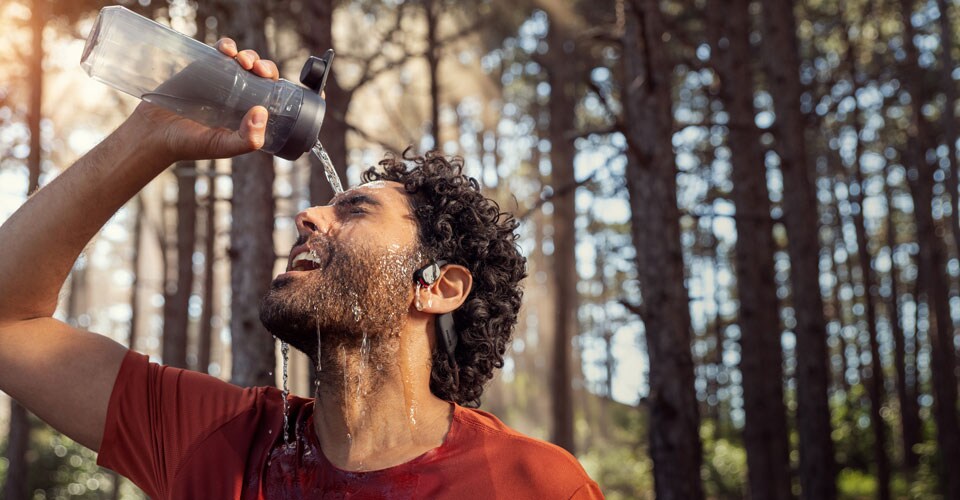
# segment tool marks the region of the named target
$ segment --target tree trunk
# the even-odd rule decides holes
[[[216,192],[215,188],[216,174],[216,161],[210,161],[208,165],[208,192],[205,209],[204,237],[204,270],[202,290],[202,309],[199,320],[197,365],[197,369],[202,372],[209,373],[211,353],[211,347],[213,339],[212,326],[213,313],[215,308],[214,293],[214,277],[216,257],[214,244],[217,236],[216,219]]]
[[[749,489],[754,498],[787,498],[791,497],[788,434],[783,392],[783,359],[774,266],[775,247],[763,151],[760,141],[760,132],[754,125],[752,53],[749,43],[749,0],[713,0],[710,9],[713,29],[712,44],[717,55],[716,70],[721,80],[720,97],[730,117],[728,144],[730,149],[733,183],[732,198],[736,207],[737,242],[735,262],[739,303],[742,384],[745,416],[744,441],[747,457]]]
[[[905,337],[899,307],[899,280],[894,253],[897,245],[891,188],[885,181],[884,187],[887,209],[886,243],[889,249],[891,262],[890,277],[890,293],[887,305],[889,312],[891,327],[891,332],[894,342],[894,355],[896,378],[896,388],[899,400],[901,429],[903,442],[904,464],[907,469],[915,469],[919,462],[919,457],[913,447],[920,442],[920,430],[919,407],[916,396],[907,383]]]
[[[346,143],[347,129],[346,116],[353,93],[345,91],[339,84],[336,71],[331,70],[326,86],[326,112],[321,132],[321,138],[325,148],[345,188],[347,187],[347,147]],[[319,0],[305,3],[306,13],[300,31],[300,37],[311,54],[321,54],[334,47],[332,31],[332,17],[335,9],[333,0]],[[322,163],[313,155],[309,155],[310,165],[310,204],[315,205],[325,205],[334,195],[332,188],[326,178]]]
[[[439,98],[439,71],[440,49],[437,35],[439,11],[437,0],[426,0],[424,5],[427,24],[427,47],[425,52],[430,76],[430,85],[431,133],[434,149],[441,149],[439,114],[440,103]],[[555,93],[557,88],[551,87]],[[551,46],[551,52],[555,49]],[[555,27],[551,26],[552,32]],[[551,102],[553,95],[551,93]]]
[[[551,200],[554,207],[552,220],[554,249],[553,258],[555,300],[555,318],[551,378],[553,420],[551,441],[575,454],[571,356],[571,342],[578,329],[577,316],[577,276],[575,250],[576,243],[575,226],[576,212],[575,208],[574,145],[571,133],[575,128],[576,91],[577,73],[570,56],[574,40],[559,20],[551,19],[547,39],[549,49],[544,61],[550,87],[548,135],[550,143],[551,182],[555,196]]]
[[[862,146],[858,137],[856,149],[856,159],[852,167],[855,182],[860,189],[850,190],[851,202],[855,207],[852,211],[857,243],[859,264],[866,308],[865,312],[869,347],[871,358],[869,376],[865,381],[870,402],[870,419],[874,442],[874,463],[876,467],[878,491],[877,495],[880,500],[887,500],[891,499],[890,484],[890,469],[889,458],[886,451],[886,425],[881,415],[881,409],[884,403],[884,384],[883,369],[877,335],[876,314],[876,289],[872,266],[872,257],[869,251],[863,212],[863,195],[864,185],[860,162]],[[854,120],[858,122],[859,112],[853,111]],[[855,125],[859,137],[859,122]]]
[[[162,360],[165,365],[187,368],[187,351],[189,318],[188,310],[193,280],[193,256],[196,240],[196,213],[197,207],[195,191],[196,175],[196,161],[178,162],[174,168],[178,186],[177,213],[177,248],[175,266],[177,275],[173,290],[167,285],[163,310]]]
[[[901,13],[904,29],[905,68],[903,82],[912,99],[912,133],[904,155],[905,163],[912,175],[907,176],[914,204],[918,248],[918,264],[931,319],[929,333],[934,404],[933,411],[937,429],[937,440],[940,456],[942,488],[946,498],[960,499],[960,431],[957,418],[957,386],[955,349],[953,339],[953,320],[950,314],[949,295],[943,245],[937,233],[932,211],[932,202],[934,182],[933,175],[935,166],[925,162],[926,152],[935,145],[933,131],[920,112],[921,105],[933,101],[922,81],[922,71],[919,66],[918,52],[913,42],[916,32],[910,20],[913,10],[912,0],[901,0]]]
[[[684,284],[684,267],[679,224],[679,213],[676,203],[676,173],[671,145],[673,123],[670,79],[674,67],[664,47],[664,24],[657,0],[625,1],[625,25],[622,52],[624,114],[622,124],[628,145],[626,180],[632,213],[631,228],[643,301],[637,309],[643,319],[649,362],[649,392],[644,404],[649,410],[649,453],[653,462],[655,494],[659,500],[704,498],[701,479],[702,447],[699,435],[700,418],[695,394],[688,297]]]
[[[33,0],[31,13],[32,49],[29,65],[30,98],[28,110],[29,154],[27,161],[28,173],[28,196],[38,189],[41,170],[42,151],[41,146],[41,131],[43,76],[42,62],[44,57],[43,32],[46,22],[46,0]],[[8,462],[4,495],[8,499],[16,499],[27,498],[27,483],[28,467],[26,454],[30,446],[31,424],[27,410],[11,398],[10,406],[9,437],[8,435],[6,457]]]
[[[763,0],[763,57],[776,115],[775,131],[783,181],[783,198],[784,222],[787,230],[792,302],[795,311],[797,411],[796,419],[799,437],[799,469],[802,497],[810,499],[830,499],[836,497],[835,470],[828,393],[829,375],[824,314],[819,284],[819,249],[816,198],[807,159],[806,120],[800,109],[801,85],[799,79],[799,60],[793,3],[774,0]]]
[[[276,365],[275,342],[259,321],[259,302],[269,288],[276,258],[273,240],[274,214],[273,184],[275,176],[272,156],[261,152],[254,152],[232,159],[233,194],[230,255],[231,265],[231,344],[232,362],[231,383],[241,386],[262,386],[275,384],[273,372]],[[235,36],[239,48],[256,50],[262,58],[269,58],[264,28],[267,14],[262,3],[245,0],[232,0],[224,11],[230,16],[221,33]]]
[[[948,152],[949,164],[948,171],[944,181],[944,185],[951,208],[949,212],[949,224],[956,251],[960,254],[960,219],[958,197],[958,182],[960,174],[958,163],[956,145],[958,138],[958,130],[956,122],[955,109],[957,98],[957,84],[954,80],[952,74],[956,67],[952,52],[954,46],[953,33],[954,27],[951,23],[949,4],[944,0],[937,0],[937,5],[940,12],[939,20],[940,28],[940,55],[941,65],[939,73],[941,80],[941,86],[946,100],[941,118],[941,123]]]

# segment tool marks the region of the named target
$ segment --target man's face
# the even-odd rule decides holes
[[[399,331],[406,319],[413,291],[412,273],[422,264],[416,248],[417,229],[401,184],[376,181],[353,189],[335,197],[330,206],[309,208],[296,217],[299,237],[290,254],[287,272],[276,277],[261,304],[260,319],[271,333],[316,360],[318,342],[325,343],[323,350],[341,345],[351,349],[360,347],[364,339],[375,342]]]

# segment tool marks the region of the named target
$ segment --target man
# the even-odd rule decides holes
[[[478,405],[483,386],[500,366],[520,305],[519,281],[524,277],[524,260],[514,245],[516,222],[479,193],[477,182],[462,175],[460,162],[435,155],[384,159],[381,172],[367,171],[364,185],[336,197],[330,206],[310,208],[296,216],[299,238],[290,255],[288,271],[275,279],[261,306],[261,319],[272,333],[309,355],[319,374],[316,399],[283,398],[275,388],[242,389],[205,375],[154,364],[102,336],[78,330],[52,318],[61,286],[82,248],[116,210],[175,160],[233,156],[255,150],[263,144],[267,110],[251,108],[237,132],[208,128],[144,103],[115,132],[23,205],[0,229],[3,250],[0,271],[0,387],[58,430],[100,453],[99,462],[130,478],[152,497],[181,499],[268,498],[594,498],[602,495],[573,457],[552,445],[520,435],[487,413],[464,407]],[[256,75],[277,79],[277,66],[224,38],[217,47]]]

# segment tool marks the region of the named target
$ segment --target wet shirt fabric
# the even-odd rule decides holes
[[[518,434],[488,413],[454,405],[453,421],[443,445],[412,460],[380,471],[350,472],[335,468],[325,457],[313,428],[313,400],[290,397],[290,443],[284,443],[282,393],[273,387],[240,388],[204,374],[150,363],[145,355],[130,351],[123,361],[111,395],[98,463],[127,477],[154,499],[346,499],[441,498],[580,499],[603,498],[599,489],[570,454],[556,446]]]

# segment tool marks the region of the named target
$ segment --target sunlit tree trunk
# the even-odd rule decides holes
[[[762,55],[776,115],[776,146],[783,178],[783,197],[784,223],[787,230],[792,304],[795,309],[797,413],[796,418],[799,440],[801,497],[811,499],[830,499],[836,497],[835,472],[828,393],[829,374],[824,314],[819,284],[819,249],[816,198],[812,179],[813,173],[807,162],[806,120],[800,109],[801,87],[799,76],[800,68],[793,3],[774,0],[763,0],[763,31]]]
[[[210,161],[208,165],[208,192],[204,212],[205,216],[204,229],[204,269],[202,289],[202,308],[199,320],[197,358],[197,370],[203,372],[209,372],[213,335],[212,320],[215,307],[214,297],[216,252],[214,244],[217,236],[216,217],[216,161]]]
[[[232,360],[231,383],[242,386],[257,386],[272,385],[276,382],[272,374],[276,365],[275,342],[259,321],[258,303],[269,288],[276,256],[273,241],[274,213],[273,184],[275,176],[272,156],[261,152],[254,152],[234,158],[232,162],[233,193],[230,254],[231,266],[231,346]],[[256,50],[262,58],[269,58],[264,28],[267,13],[262,3],[246,0],[224,1],[224,12],[229,14],[221,33],[234,35],[239,47]]]
[[[320,134],[320,138],[345,188],[347,187],[347,130],[346,115],[354,92],[344,90],[339,83],[337,72],[331,69],[325,89],[326,112]],[[303,21],[300,25],[300,37],[311,54],[321,56],[327,49],[335,48],[332,32],[332,23],[335,10],[334,0],[317,0],[304,3],[305,14]],[[333,197],[333,191],[325,176],[323,165],[314,155],[309,154],[310,168],[309,195],[311,205],[324,205]]]
[[[631,221],[632,240],[635,248],[642,300],[638,310],[643,321],[649,360],[649,392],[644,404],[649,411],[649,453],[653,462],[655,494],[661,500],[704,498],[701,480],[702,447],[699,435],[700,419],[694,386],[694,370],[691,351],[691,330],[687,292],[684,286],[684,268],[676,194],[676,172],[671,144],[673,126],[671,88],[673,65],[664,44],[664,22],[657,0],[623,1],[625,11],[622,53],[623,131],[628,144],[626,178],[632,214]]]
[[[551,386],[553,418],[551,441],[573,453],[575,452],[571,357],[571,341],[577,331],[577,276],[575,250],[576,243],[575,230],[575,190],[574,163],[575,149],[571,132],[575,130],[576,89],[578,72],[570,57],[574,41],[572,35],[559,19],[551,19],[547,40],[549,48],[544,61],[550,87],[547,132],[550,143],[551,182],[555,196],[551,199],[554,208],[552,218],[554,248],[552,265],[555,294],[555,325],[551,366]]]
[[[919,109],[932,98],[922,79],[922,70],[919,65],[918,51],[913,42],[917,33],[910,20],[913,10],[913,0],[901,0],[900,4],[904,33],[905,68],[903,82],[912,99],[912,133],[903,156],[905,166],[911,174],[907,176],[914,204],[918,248],[918,266],[924,287],[930,321],[929,337],[932,374],[931,378],[934,402],[933,413],[937,428],[937,440],[940,456],[942,488],[946,498],[960,498],[960,428],[957,415],[957,384],[953,321],[950,312],[945,252],[933,218],[932,208],[935,166],[926,162],[926,152],[936,144],[932,129]]]
[[[46,0],[33,0],[31,14],[32,43],[29,61],[29,73],[30,93],[28,110],[29,154],[27,159],[28,175],[28,184],[27,195],[32,194],[39,186],[42,159],[41,138],[43,71],[42,65],[44,56],[43,31],[46,24]],[[10,408],[9,435],[7,441],[6,458],[8,462],[6,474],[7,478],[4,489],[4,497],[8,499],[27,498],[27,479],[28,467],[26,455],[30,445],[31,425],[27,410],[11,398]]]
[[[177,367],[187,368],[186,354],[187,350],[189,317],[188,310],[193,281],[192,262],[196,238],[196,211],[197,207],[195,191],[196,175],[196,163],[192,161],[177,163],[173,170],[177,180],[178,191],[176,208],[177,218],[175,265],[176,273],[175,283],[166,285],[163,313],[162,358],[164,364]]]
[[[712,30],[711,42],[716,58],[715,68],[721,81],[719,95],[730,118],[728,145],[730,149],[733,183],[732,198],[736,207],[737,238],[735,264],[739,305],[742,385],[746,423],[743,430],[748,470],[749,490],[755,498],[788,498],[790,494],[790,474],[786,411],[783,401],[783,361],[774,266],[775,248],[763,150],[760,141],[760,132],[754,124],[752,50],[749,44],[749,0],[712,0],[709,8]]]

